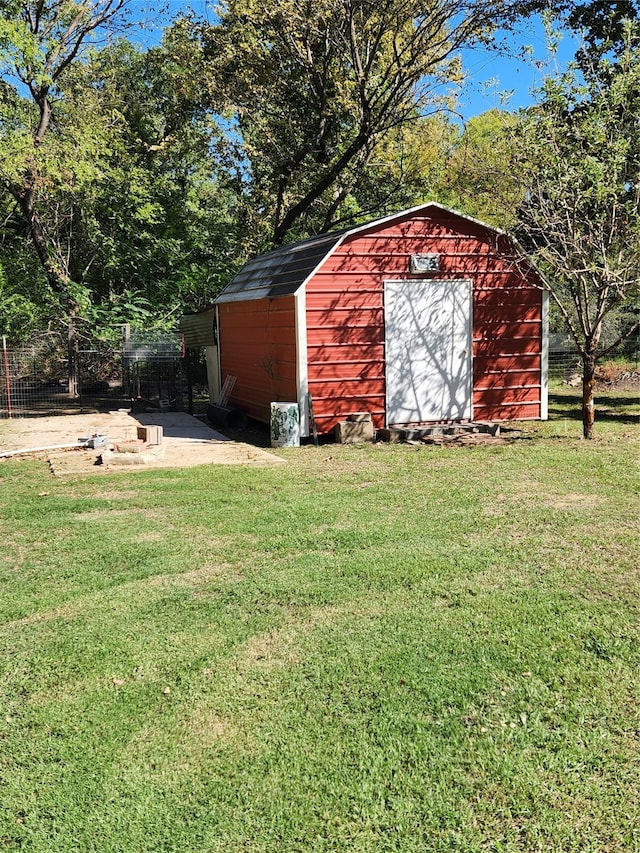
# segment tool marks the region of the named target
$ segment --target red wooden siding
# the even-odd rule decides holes
[[[358,281],[344,281],[343,274],[328,272],[323,267],[307,285],[307,350],[309,390],[314,400],[314,410],[318,431],[322,433],[330,432],[346,415],[358,411],[372,412],[376,427],[384,426],[385,396],[385,383],[384,313],[381,283],[372,274],[365,277],[360,274]]]
[[[371,411],[376,428],[385,426],[384,280],[425,278],[424,274],[408,273],[411,254],[438,253],[442,257],[438,278],[473,280],[473,417],[477,420],[536,418],[541,416],[542,297],[539,289],[527,284],[509,263],[506,239],[468,220],[449,217],[443,211],[441,220],[429,215],[416,215],[379,226],[374,232],[352,235],[330,256],[307,284],[307,347],[309,390],[313,397],[316,420],[320,432],[330,432],[338,421],[354,411]]]
[[[479,421],[540,418],[542,412],[541,354],[542,348],[542,293],[538,288],[513,282],[515,286],[500,287],[499,282],[480,280],[474,296],[474,325],[473,338],[474,360],[474,419]]]
[[[219,305],[221,376],[223,383],[228,373],[238,377],[229,402],[259,420],[269,423],[271,401],[298,401],[294,296],[224,303]]]

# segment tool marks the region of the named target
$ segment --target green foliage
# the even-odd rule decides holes
[[[623,48],[626,39],[625,28],[628,22],[635,23],[640,22],[640,5],[637,0],[586,0],[586,2],[575,2],[575,0],[557,0],[552,5],[546,0],[523,0],[522,11],[524,15],[540,12],[553,17],[571,30],[580,33],[586,44],[579,49],[577,57],[581,64],[587,66],[600,56],[618,52]]]
[[[38,315],[37,306],[23,294],[9,287],[6,274],[2,266],[0,264],[0,333],[13,341],[20,337],[24,329],[33,329]]]
[[[261,228],[267,243],[325,230],[360,210],[370,212],[375,205],[392,196],[382,191],[379,199],[370,189],[393,140],[412,133],[411,125],[451,104],[451,90],[462,77],[456,49],[486,36],[504,15],[509,4],[456,2],[423,4],[396,0],[383,4],[366,0],[324,0],[310,5],[288,0],[265,5],[254,0],[231,0],[217,24],[197,29],[211,63],[212,102],[229,116],[240,143],[239,155],[247,186],[246,203],[252,227]],[[400,155],[381,183],[388,189],[400,162]]]
[[[205,116],[198,116],[199,107],[177,102],[178,80],[174,87],[173,68],[164,47],[140,54],[125,43],[103,52],[79,70],[76,84],[82,91],[100,86],[102,114],[116,116],[120,126],[111,139],[102,191],[96,193],[93,205],[85,208],[77,254],[93,293],[106,298],[132,286],[162,312],[181,306],[200,307],[219,285],[209,272],[213,252],[228,238],[229,227],[223,198],[211,178],[217,167],[211,152],[216,143],[217,127]],[[192,274],[195,265],[199,276]]]
[[[520,172],[509,169],[510,154],[514,130],[519,121],[518,115],[502,110],[492,109],[469,120],[463,130],[458,132],[445,156],[444,167],[441,171],[435,193],[439,201],[497,227],[507,230],[514,225],[515,213],[526,192],[525,176]]]
[[[640,279],[640,148],[635,128],[640,102],[640,50],[633,44],[614,65],[605,59],[583,84],[570,72],[546,82],[541,105],[530,113],[514,151],[519,160],[518,167],[531,175],[530,191],[520,211],[521,235],[548,279],[580,351],[599,347],[603,320],[614,309],[637,296]]]
[[[142,319],[136,305],[153,312],[156,322],[209,304],[215,291],[227,281],[234,261],[231,193],[216,181],[220,132],[198,98],[201,75],[197,68],[197,55],[177,24],[161,46],[143,53],[122,39],[101,50],[85,51],[82,62],[70,62],[55,79],[55,101],[47,94],[32,97],[8,75],[3,84],[4,97],[0,101],[0,174],[6,194],[5,242],[29,238],[47,279],[43,294],[52,289],[57,298],[43,300],[62,320],[72,303],[74,313],[91,323],[111,310],[134,324]],[[70,5],[50,8],[52,30],[40,35],[39,62],[44,62],[56,28],[64,27]],[[31,61],[15,38],[11,50],[4,53],[7,74],[12,61],[14,76],[30,77]],[[51,110],[45,132],[35,130]],[[13,300],[5,304],[10,312],[24,303]]]
[[[19,344],[28,340],[33,334],[49,328],[53,317],[57,317],[59,313],[59,306],[49,288],[40,266],[36,261],[22,233],[11,228],[6,210],[4,216],[5,227],[0,244],[0,334],[6,335],[11,345]]]
[[[112,305],[132,306],[131,321],[138,319],[135,304],[152,305],[159,316],[177,313],[184,306],[196,308],[209,301],[226,269],[224,261],[215,276],[205,274],[215,250],[222,256],[232,230],[212,179],[217,129],[194,96],[197,86],[192,52],[186,56],[176,27],[164,46],[142,53],[122,41],[100,51],[85,51],[95,27],[125,9],[122,1],[69,2],[32,6],[16,3],[17,18],[4,20],[0,35],[3,80],[0,104],[0,176],[6,195],[5,241],[28,237],[46,278],[43,296],[51,290],[57,298],[42,300],[62,318],[70,311],[90,322]],[[25,303],[16,295],[5,307],[14,314]],[[136,293],[133,302],[126,294]]]

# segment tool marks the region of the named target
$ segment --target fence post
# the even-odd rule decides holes
[[[130,349],[131,328],[129,323],[124,323],[122,327],[121,362],[123,397],[132,399],[134,395],[131,386]]]
[[[7,346],[6,345],[6,336],[3,335],[3,357],[5,381],[7,401],[8,418],[12,419],[12,406],[11,393],[9,369]]]
[[[78,398],[79,394],[79,341],[78,330],[75,322],[76,310],[75,306],[71,308],[68,324],[68,393],[71,398]]]

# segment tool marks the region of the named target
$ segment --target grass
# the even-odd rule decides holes
[[[18,459],[0,464],[0,667],[0,847],[4,850],[44,851],[262,853],[266,851],[640,851],[640,656],[639,509],[637,398],[627,394],[603,399],[594,442],[581,442],[576,392],[557,389],[552,396],[552,421],[526,425],[520,440],[480,447],[332,446],[279,451],[289,464],[265,469],[220,466],[54,480],[43,463]]]

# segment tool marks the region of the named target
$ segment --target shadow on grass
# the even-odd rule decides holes
[[[597,390],[594,396],[596,408],[596,421],[616,423],[623,425],[638,424],[640,415],[638,411],[639,394],[615,395]],[[578,421],[582,421],[582,407],[581,394],[562,393],[549,393],[549,413],[551,418],[559,418],[570,419]],[[634,406],[636,411],[631,411]]]

